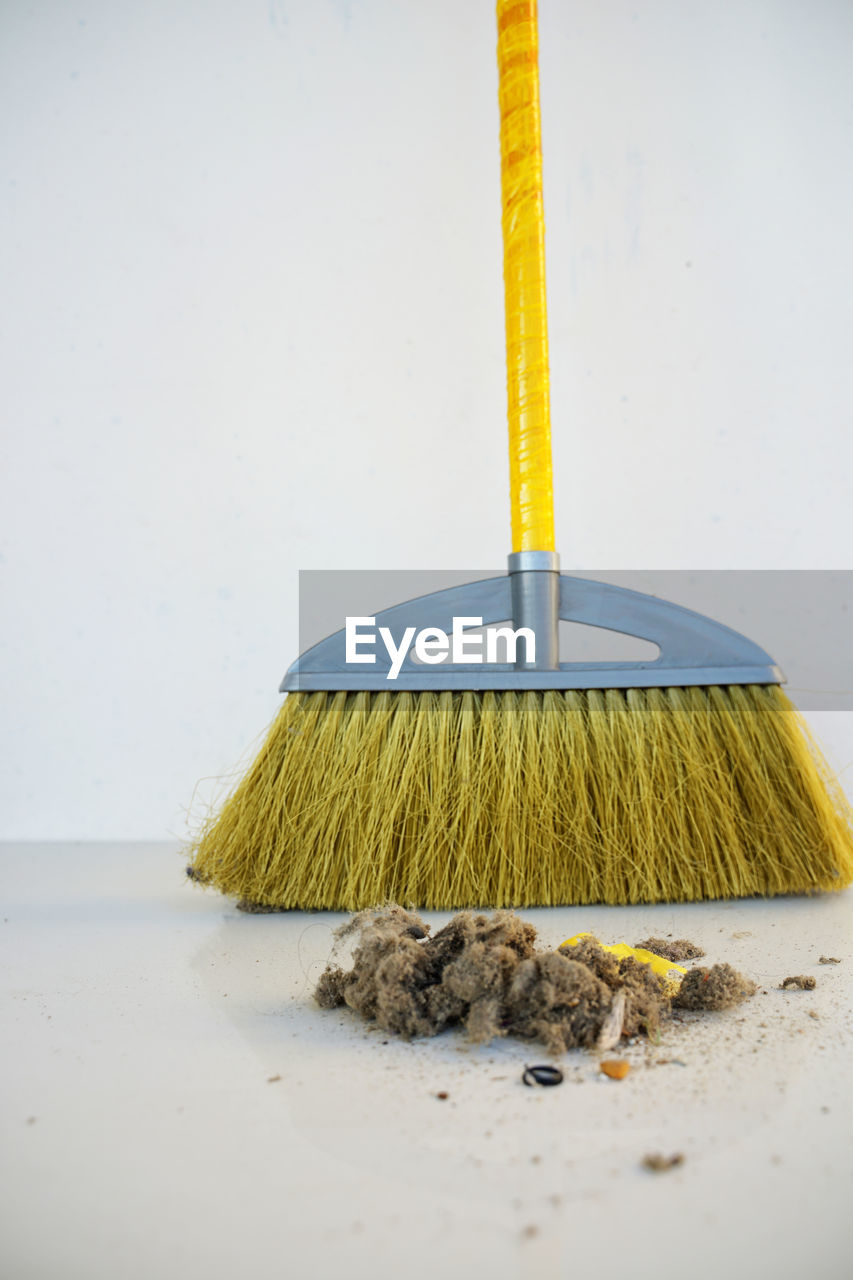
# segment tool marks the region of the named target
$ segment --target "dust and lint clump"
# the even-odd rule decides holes
[[[329,1009],[345,1005],[384,1030],[407,1039],[434,1035],[451,1026],[460,1026],[475,1043],[508,1036],[541,1043],[556,1054],[575,1047],[604,1050],[639,1034],[654,1035],[672,1007],[701,1010],[726,1009],[753,994],[756,986],[726,964],[688,971],[676,996],[671,1002],[661,978],[634,957],[617,958],[591,937],[557,950],[536,948],[536,929],[510,911],[496,911],[492,916],[462,911],[433,936],[422,918],[394,904],[380,909],[358,913],[337,931],[338,939],[355,936],[351,970],[330,964],[320,978],[315,995],[320,1006]],[[702,952],[682,940],[676,945]]]

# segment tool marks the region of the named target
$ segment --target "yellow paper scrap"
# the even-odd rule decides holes
[[[666,995],[670,997],[675,995],[687,970],[671,961],[643,948],[634,948],[622,942],[610,945],[603,944],[589,932],[576,934],[564,942],[562,946],[575,946],[583,940],[590,938],[599,943],[602,948],[620,959],[631,955],[639,962],[647,964],[664,980]]]

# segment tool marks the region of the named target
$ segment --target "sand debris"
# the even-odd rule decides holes
[[[685,1156],[681,1152],[668,1156],[664,1156],[657,1153],[652,1153],[648,1154],[643,1158],[642,1163],[643,1167],[653,1172],[663,1172],[679,1166],[684,1163]]]
[[[788,991],[797,989],[804,990],[814,990],[816,986],[816,980],[813,976],[801,975],[793,975],[786,978],[780,985],[781,989]]]
[[[687,972],[673,1001],[673,1007],[688,1010],[723,1010],[733,1007],[756,992],[757,986],[726,962],[709,967],[697,966]]]
[[[680,939],[671,941],[661,938],[651,937],[633,944],[636,949],[643,949],[676,963],[686,960],[697,959],[703,957],[705,953],[701,947],[685,939]]]

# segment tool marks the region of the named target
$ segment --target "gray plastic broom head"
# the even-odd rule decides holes
[[[700,614],[648,594],[559,573],[559,560],[554,552],[520,552],[509,556],[509,574],[429,593],[362,619],[383,642],[354,646],[354,631],[346,626],[303,652],[287,671],[280,691],[394,691],[596,689],[784,683],[784,675],[770,656],[750,639]],[[558,620],[585,624],[649,641],[659,646],[659,657],[649,661],[560,662],[558,656]],[[468,630],[502,626],[516,631],[514,663],[472,659],[473,644],[453,644]]]

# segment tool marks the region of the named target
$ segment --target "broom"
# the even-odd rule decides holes
[[[507,575],[418,598],[374,616],[397,642],[421,628],[439,635],[473,619],[487,627],[511,618],[517,631],[514,661],[485,664],[404,658],[397,673],[377,655],[372,669],[348,660],[344,629],[299,656],[280,687],[288,694],[253,765],[194,841],[188,874],[256,908],[360,909],[387,900],[433,908],[673,901],[838,889],[853,880],[852,812],[798,714],[779,687],[783,675],[761,648],[716,622],[656,598],[560,574],[554,549],[535,0],[498,0],[497,13],[513,554]],[[559,663],[558,624],[563,617],[657,642],[661,654],[654,662]]]

